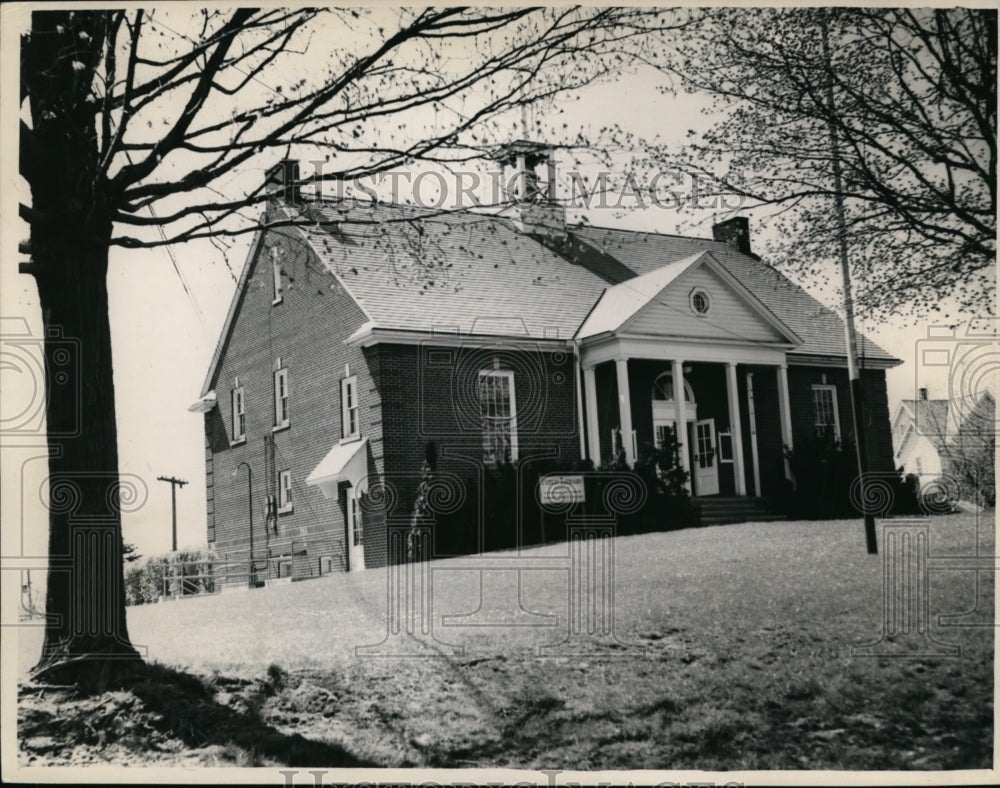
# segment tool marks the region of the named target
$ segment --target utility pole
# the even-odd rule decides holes
[[[868,466],[863,407],[863,391],[857,359],[857,341],[854,320],[854,308],[847,242],[839,136],[832,115],[836,110],[833,86],[833,73],[829,42],[827,11],[823,8],[821,12],[821,31],[824,62],[828,72],[826,87],[828,110],[831,114],[828,122],[832,160],[832,170],[834,185],[834,198],[845,313],[845,331],[851,402],[859,478],[859,496],[863,506],[867,505],[866,486],[866,477]],[[877,539],[874,515],[866,510],[863,514],[868,554],[877,554]]]
[[[172,551],[177,552],[177,529],[176,506],[176,490],[178,486],[182,487],[188,483],[187,481],[178,479],[173,477],[167,477],[159,476],[158,480],[170,483],[171,487],[172,513]]]

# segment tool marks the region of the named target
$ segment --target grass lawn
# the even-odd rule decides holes
[[[993,573],[955,570],[929,571],[930,635],[961,650],[953,658],[919,657],[902,641],[883,643],[904,658],[852,657],[852,647],[877,641],[883,630],[883,556],[867,556],[860,521],[732,524],[615,539],[614,622],[620,644],[592,644],[569,655],[538,657],[538,646],[558,642],[566,628],[567,573],[554,557],[566,554],[566,544],[533,548],[522,555],[550,558],[548,567],[521,571],[521,604],[531,615],[510,608],[516,573],[470,570],[468,558],[432,562],[435,632],[441,641],[465,648],[460,656],[438,643],[422,657],[358,657],[355,647],[378,643],[385,635],[386,571],[379,571],[129,609],[130,634],[157,666],[149,679],[133,688],[86,699],[26,684],[19,713],[22,765],[98,763],[351,765],[595,769],[947,769],[992,767],[993,730]],[[969,555],[993,551],[993,512],[935,517],[929,521],[932,557]],[[557,626],[440,626],[442,617],[477,612],[481,621]],[[21,632],[22,670],[37,658],[40,634]],[[973,610],[962,622],[980,626],[942,627],[937,618]],[[511,554],[494,554],[484,565],[501,567]]]

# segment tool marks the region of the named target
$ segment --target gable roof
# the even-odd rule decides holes
[[[844,358],[844,325],[839,316],[771,266],[720,241],[596,227],[570,227],[566,241],[556,246],[520,232],[503,217],[459,211],[437,211],[402,205],[341,200],[313,204],[310,208],[318,223],[302,232],[324,264],[371,318],[372,327],[416,331],[451,331],[469,335],[522,336],[566,339],[574,335],[606,287],[694,258],[706,251],[801,343],[787,352],[800,356]],[[859,333],[859,360],[893,365],[901,362]]]
[[[585,338],[599,334],[614,331],[656,298],[664,289],[697,261],[701,255],[696,254],[619,283],[605,290],[576,333],[577,338]]]
[[[618,307],[635,314],[633,292],[662,289],[708,253],[715,270],[732,284],[796,346],[788,349],[789,358],[844,359],[844,325],[839,317],[778,271],[752,255],[743,254],[725,243],[706,239],[594,227],[568,227],[566,239],[557,243],[520,232],[505,217],[353,200],[328,200],[312,202],[302,210],[303,223],[283,230],[298,233],[369,319],[364,330],[453,333],[465,336],[570,340],[587,321],[587,332],[610,324]],[[201,394],[210,392],[239,310],[251,265],[264,233],[258,232],[240,279]],[[859,361],[889,366],[902,363],[859,333]]]
[[[607,332],[620,330],[640,314],[660,302],[661,295],[673,285],[698,268],[704,267],[714,272],[757,316],[768,324],[787,343],[793,345],[801,344],[802,340],[766,307],[763,302],[731,275],[716,259],[711,252],[702,251],[616,284],[607,290],[577,332],[577,337],[581,339]]]
[[[191,405],[188,409],[193,412],[205,412],[212,409],[215,403],[213,388],[215,384],[215,377],[220,365],[235,325],[235,321],[246,290],[248,280],[265,233],[258,229],[254,234],[244,266],[239,278],[218,340],[201,390],[200,401]],[[265,221],[266,214],[260,217],[261,224]]]
[[[909,412],[914,421],[918,423],[922,430],[935,430],[941,432],[946,431],[949,414],[949,400],[943,399],[937,399],[917,400],[905,399],[900,402]]]
[[[572,234],[593,249],[592,256],[617,260],[639,275],[707,250],[718,262],[802,340],[802,344],[788,351],[790,356],[845,357],[844,324],[840,317],[778,271],[755,257],[741,253],[727,243],[712,240],[597,227],[581,227],[572,229]],[[892,355],[859,333],[858,338],[859,361],[863,366],[865,360],[899,363]]]
[[[319,208],[318,216],[325,224],[300,230],[323,264],[338,279],[371,320],[370,328],[412,331],[451,331],[467,335],[478,335],[570,339],[605,287],[602,280],[586,269],[568,262],[532,237],[519,232],[504,219],[465,212],[415,213],[414,209],[379,204],[325,205]]]
[[[949,437],[961,431],[977,431],[989,433],[993,432],[995,420],[995,400],[991,392],[987,390],[979,394],[971,394],[951,399],[902,399],[893,423],[894,427],[905,414],[915,423],[917,432],[932,439]]]
[[[922,436],[927,438],[938,452],[944,444],[948,429],[949,401],[944,399],[905,399],[900,401],[896,416],[891,424],[895,433],[900,423],[907,415],[911,426],[903,437],[903,440],[896,450],[900,455],[912,436]]]

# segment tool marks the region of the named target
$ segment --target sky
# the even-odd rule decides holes
[[[205,544],[205,482],[203,417],[187,410],[197,400],[250,244],[250,234],[239,238],[226,256],[205,240],[151,251],[112,250],[109,278],[111,320],[119,426],[120,472],[144,491],[145,503],[123,517],[124,536],[145,556],[170,550],[171,490],[158,476],[174,476],[190,482],[177,492],[178,543],[181,547]],[[612,107],[616,121],[639,136],[679,146],[690,128],[697,129],[710,121],[699,112],[706,102],[698,96],[668,96],[657,90],[655,73],[638,70],[614,82],[587,89],[575,100],[535,110],[542,120],[559,114],[559,121],[583,128],[601,123]],[[23,413],[36,411],[40,389],[29,362],[32,342],[42,335],[34,279],[16,272],[17,241],[27,237],[26,227],[8,219],[0,243],[0,313],[5,343],[0,373],[0,416],[4,425],[18,422]],[[20,522],[20,555],[43,554],[46,535],[43,434],[40,426],[32,434],[5,436],[0,514],[4,525]],[[887,374],[891,412],[901,399],[915,397],[918,386],[928,386],[931,398],[947,396],[949,367],[931,367],[920,362],[934,321],[893,320],[888,326],[867,315],[859,315],[857,328],[905,363]],[[650,207],[628,213],[592,210],[586,218],[595,225],[711,237],[712,211],[693,216]],[[15,146],[7,144],[0,154],[0,210],[6,218],[16,214],[16,201],[26,197],[26,186],[17,174]],[[768,238],[764,218],[750,211],[752,243],[759,249]],[[0,118],[18,117],[9,92],[0,102]],[[247,170],[239,177],[250,180],[262,178],[263,173]],[[4,57],[16,56],[16,47],[7,46]],[[818,294],[828,305],[836,307],[828,294]],[[9,527],[4,553],[10,555]]]

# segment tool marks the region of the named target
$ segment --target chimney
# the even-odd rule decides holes
[[[556,171],[553,148],[547,145],[523,140],[506,144],[500,148],[495,157],[501,165],[502,186],[505,199],[512,207],[513,213],[510,217],[518,230],[524,233],[559,240],[564,239],[566,234],[565,207],[558,203],[556,195]]]
[[[748,255],[752,254],[750,243],[749,220],[745,217],[735,217],[713,225],[713,237],[715,241],[726,243],[740,252]]]
[[[267,192],[269,199],[282,201],[287,205],[298,205],[302,204],[299,165],[298,161],[290,159],[284,159],[267,171],[265,182]]]
[[[919,399],[925,401],[928,399],[928,390],[925,386],[919,389]]]

